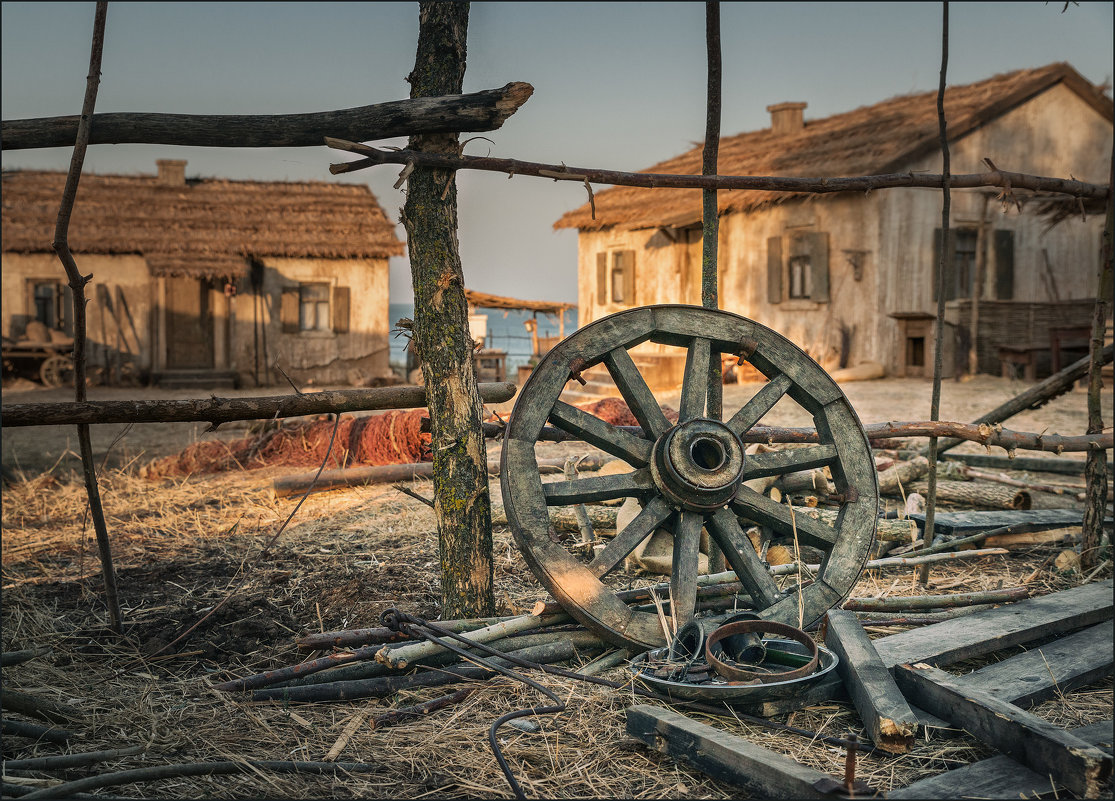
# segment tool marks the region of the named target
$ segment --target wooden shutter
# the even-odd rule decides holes
[[[995,230],[993,239],[995,262],[995,293],[996,299],[1003,300],[1013,299],[1014,274],[1014,253],[1013,230]]]
[[[624,293],[624,304],[631,306],[637,305],[636,300],[635,267],[635,253],[632,249],[617,253],[617,260],[622,270]]]
[[[776,304],[781,302],[783,293],[782,286],[783,267],[782,252],[782,242],[781,237],[770,237],[767,241],[767,298],[769,303]]]
[[[607,303],[608,289],[607,253],[601,252],[597,254],[596,275],[596,304],[602,306]]]
[[[332,305],[332,325],[334,333],[340,334],[349,332],[350,318],[350,287],[337,286],[333,288]]]
[[[296,287],[284,287],[281,293],[280,316],[282,334],[297,334],[300,330],[299,318],[300,306],[300,289]]]
[[[829,260],[829,234],[825,232],[814,232],[806,235],[810,253],[811,275],[811,283],[810,300],[818,302],[826,302],[830,301]]]
[[[955,271],[956,233],[955,229],[950,229],[950,244],[951,256],[945,264],[944,297],[946,301],[956,299],[956,276]],[[937,301],[938,278],[940,274],[943,233],[943,229],[936,228],[934,234],[933,262],[932,277],[933,282],[932,289],[932,300]]]

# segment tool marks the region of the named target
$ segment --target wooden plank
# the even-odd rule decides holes
[[[921,662],[942,666],[1053,635],[1062,634],[1112,618],[1113,582],[1109,579],[1060,592],[1034,598],[945,621],[876,640],[875,645],[885,665],[890,669],[899,664]]]
[[[1008,799],[1033,798],[1057,794],[1048,777],[1038,774],[1005,755],[998,755],[966,766],[917,781],[903,788],[891,790],[886,796],[891,799]],[[1109,719],[1084,727],[1072,730],[1073,735],[1111,755],[1113,721]]]
[[[896,680],[909,700],[961,727],[977,738],[991,745],[1040,774],[1048,775],[1077,795],[1087,798],[1097,798],[1111,774],[1112,757],[1068,732],[985,691],[968,689],[955,677],[939,669],[920,663],[899,665],[895,672]]]
[[[935,517],[934,530],[936,534],[949,535],[971,534],[1000,527],[1025,523],[1034,526],[1031,531],[1038,531],[1038,527],[1051,529],[1081,524],[1083,512],[1061,509],[1044,509],[1042,510],[1005,510],[938,513]],[[925,524],[925,513],[917,513],[909,515],[923,531]],[[1112,518],[1106,518],[1104,526],[1112,526]]]
[[[839,657],[837,669],[872,741],[881,749],[894,753],[907,753],[912,746],[919,722],[880,657],[872,642],[852,612],[832,608],[827,614],[825,642]]]
[[[830,797],[816,788],[818,782],[833,781],[833,777],[805,766],[789,758],[752,743],[745,739],[697,722],[669,709],[648,705],[635,705],[627,709],[627,733],[651,747],[676,759],[687,763],[716,779],[735,785],[743,785],[766,796],[779,798],[814,799]]]
[[[1004,701],[1022,707],[1028,707],[1057,695],[1091,683],[1111,673],[1113,664],[1112,640],[1115,624],[1108,621],[1069,636],[1061,638],[1000,662],[992,664],[961,677],[960,684],[966,688],[987,692]]]

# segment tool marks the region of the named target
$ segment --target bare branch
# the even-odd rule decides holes
[[[636,173],[477,156],[458,156],[410,150],[390,151],[327,136],[324,141],[329,147],[363,155],[365,159],[330,165],[331,174],[347,173],[381,164],[413,164],[417,166],[451,170],[470,169],[536,177],[565,177],[572,173],[595,184],[631,186],[650,188],[675,188],[796,192],[818,194],[891,188],[942,188],[943,175],[915,172],[849,177],[712,176],[645,173]],[[950,185],[955,188],[1006,187],[1095,199],[1105,199],[1110,191],[1110,184],[1094,184],[1076,180],[1038,176],[997,170],[992,172],[951,176]]]

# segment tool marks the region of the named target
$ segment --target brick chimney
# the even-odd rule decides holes
[[[800,131],[804,128],[803,111],[808,105],[804,102],[785,102],[769,106],[765,109],[771,114],[772,126],[772,132],[776,135],[783,135],[792,134]]]
[[[187,160],[156,159],[158,171],[157,179],[159,184],[171,186],[185,186],[185,177],[184,173]]]

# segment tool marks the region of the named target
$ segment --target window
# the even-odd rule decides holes
[[[64,331],[72,336],[70,289],[67,285],[59,281],[45,281],[33,280],[29,282],[30,306],[31,317],[45,325],[50,329]]]
[[[979,240],[977,228],[961,228],[951,229],[950,237],[953,256],[952,263],[945,265],[946,272],[944,280],[945,300],[972,297],[977,278],[977,267]],[[1009,230],[995,230],[986,232],[991,236],[989,258],[986,264],[987,272],[983,286],[993,293],[995,299],[1008,300],[1013,298],[1014,266],[1013,232]],[[936,228],[935,232],[932,271],[932,298],[936,300],[941,257],[942,229]]]
[[[300,299],[299,326],[300,331],[329,331],[331,327],[329,298],[331,289],[327,283],[302,283],[299,288]]]
[[[805,300],[817,303],[829,302],[829,236],[827,232],[799,231],[768,239],[767,264],[767,298],[769,303],[775,304],[787,300]]]
[[[320,332],[327,333],[348,333],[349,326],[350,288],[335,286],[325,282],[306,282],[282,288],[280,313],[283,333],[291,334]]]
[[[636,305],[635,275],[635,253],[632,249],[620,251],[602,252],[597,254],[597,304],[602,306],[608,304],[632,306]]]
[[[789,259],[789,298],[794,299],[809,299],[811,295],[811,276],[812,268],[810,256],[798,256]]]

